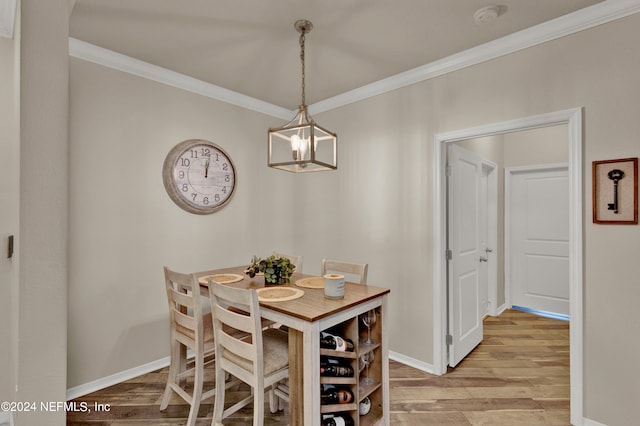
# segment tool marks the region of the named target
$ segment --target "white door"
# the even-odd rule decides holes
[[[450,260],[448,264],[448,307],[449,360],[449,365],[455,366],[482,341],[483,333],[481,305],[481,287],[483,283],[480,267],[480,258],[485,255],[481,242],[480,215],[482,159],[475,154],[454,145],[448,145],[449,174],[448,179],[448,247]]]
[[[567,165],[552,165],[541,167],[514,168],[506,170],[505,182],[507,193],[506,207],[508,219],[506,261],[508,271],[507,278],[507,287],[511,293],[511,305],[565,315],[569,314],[569,198],[568,170]]]

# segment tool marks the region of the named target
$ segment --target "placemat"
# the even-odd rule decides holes
[[[304,295],[304,291],[300,289],[291,287],[267,287],[255,290],[258,294],[259,300],[265,302],[273,302],[293,300],[301,297]]]
[[[207,284],[209,278],[213,279],[216,283],[217,282],[221,284],[226,284],[240,281],[244,279],[242,275],[230,273],[226,274],[221,274],[207,275],[199,278],[199,282],[202,284]]]
[[[324,288],[324,278],[322,277],[307,277],[309,278],[305,278],[295,281],[295,285],[299,287],[310,288],[314,288],[318,289],[320,288]]]

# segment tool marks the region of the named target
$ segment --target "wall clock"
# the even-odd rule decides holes
[[[197,214],[210,214],[220,209],[229,202],[234,192],[236,184],[236,171],[230,156],[220,147],[212,142],[198,139],[191,139],[180,143],[170,150],[163,164],[163,182],[166,190],[171,199],[180,207],[189,212]]]

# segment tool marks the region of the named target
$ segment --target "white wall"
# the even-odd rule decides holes
[[[71,269],[69,280],[69,388],[168,356],[168,314],[162,269],[165,265],[179,271],[190,272],[248,263],[253,255],[266,256],[274,250],[292,251],[290,226],[296,195],[292,191],[291,176],[266,168],[267,129],[281,121],[193,94],[79,60],[71,61],[70,114],[70,247]],[[162,164],[169,150],[179,142],[193,138],[208,139],[218,144],[229,153],[238,172],[236,192],[229,205],[214,214],[202,216],[187,213],[176,206],[165,192],[162,180]]]
[[[305,272],[317,273],[322,256],[370,262],[369,284],[390,287],[390,349],[425,363],[432,363],[433,224],[433,137],[437,133],[584,105],[585,295],[585,417],[607,425],[630,425],[637,401],[640,367],[625,361],[640,353],[640,342],[634,338],[640,318],[634,303],[640,296],[640,265],[634,258],[640,250],[639,226],[598,226],[591,224],[590,164],[593,160],[638,156],[640,53],[636,46],[640,16],[633,16],[316,116],[317,122],[339,134],[339,169],[335,172],[297,176],[266,169],[265,131],[275,120],[74,59],[71,66],[70,246],[71,263],[69,310],[69,387],[166,356],[166,317],[161,271],[163,263],[181,270],[195,270],[246,262],[250,256],[275,249],[305,255]],[[162,187],[160,168],[165,154],[176,142],[193,137],[209,138],[222,145],[236,161],[240,173],[238,192],[229,206],[212,216],[198,217],[181,212],[170,202]]]

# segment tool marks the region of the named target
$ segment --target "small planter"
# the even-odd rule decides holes
[[[290,260],[285,257],[277,257],[273,255],[263,259],[253,256],[251,265],[249,267],[245,272],[252,278],[258,273],[264,273],[265,285],[281,285],[290,282],[291,275],[295,269],[295,265],[291,264]]]

